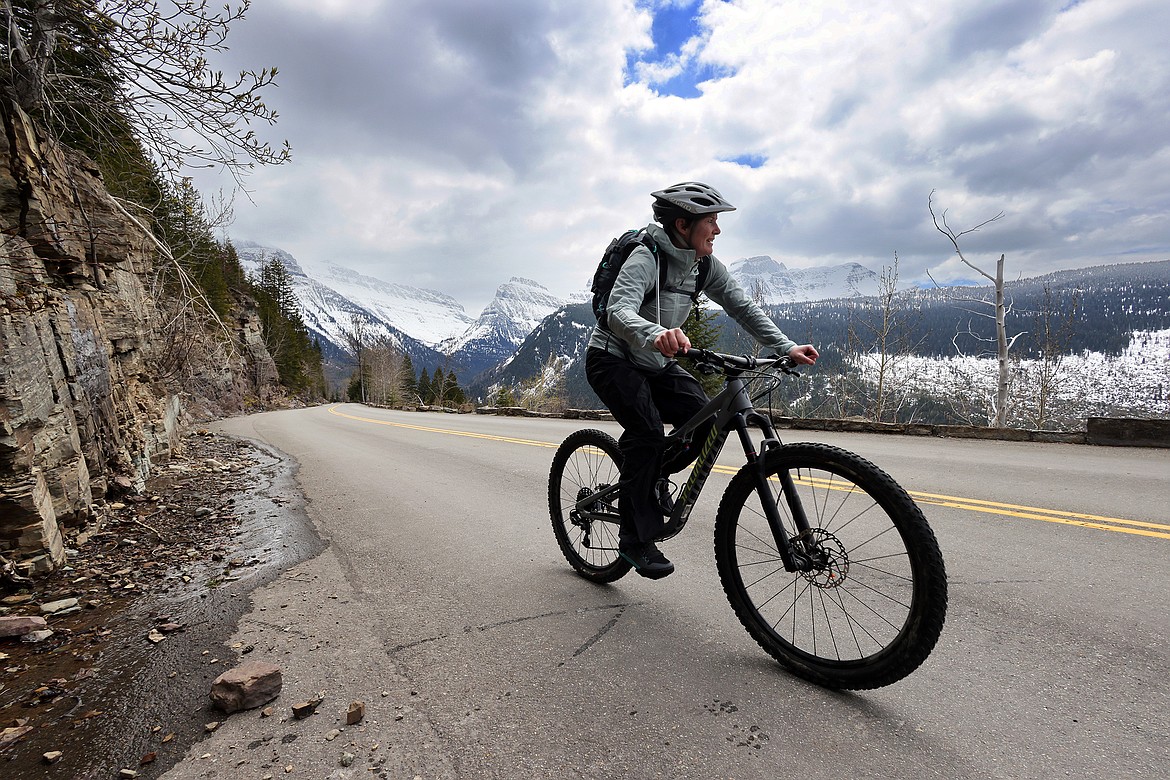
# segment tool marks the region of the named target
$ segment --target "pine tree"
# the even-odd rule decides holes
[[[402,365],[403,381],[403,390],[409,403],[414,403],[419,393],[419,384],[414,370],[412,361],[409,354],[404,353]]]
[[[350,380],[347,387],[347,399],[354,402],[362,402],[362,386],[361,377],[359,373],[355,371],[351,376]]]
[[[430,393],[431,397],[429,403],[442,406],[445,402],[445,398],[444,393],[446,389],[446,382],[444,374],[441,367],[436,367],[432,377],[430,388]]]
[[[291,276],[279,260],[271,259],[262,266],[257,286],[257,299],[265,343],[276,364],[280,380],[283,385],[293,391],[302,391],[308,388],[313,371],[309,370],[313,360],[308,332],[301,317],[297,300],[292,288]]]
[[[466,402],[466,395],[463,389],[459,386],[457,377],[454,371],[449,371],[446,376],[444,383],[443,397],[446,405],[453,406],[459,406]]]
[[[517,405],[515,394],[511,386],[505,385],[501,385],[497,390],[494,401],[495,406],[500,407],[513,407]]]
[[[707,301],[705,296],[700,295],[698,303],[694,307],[682,327],[694,348],[703,349],[715,349],[720,341],[721,327],[716,323],[717,313],[705,305]],[[681,365],[698,380],[709,397],[717,394],[723,387],[723,378],[717,375],[698,374],[688,360]]]
[[[424,367],[419,378],[417,386],[417,392],[422,404],[426,405],[430,404],[433,399],[431,380],[428,375],[427,369]]]

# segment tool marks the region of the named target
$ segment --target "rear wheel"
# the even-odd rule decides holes
[[[752,466],[743,468],[732,480],[721,501],[715,527],[715,552],[722,585],[739,619],[761,647],[796,675],[832,688],[866,689],[892,684],[914,671],[934,648],[946,617],[947,584],[943,560],[935,537],[919,507],[893,479],[869,461],[838,448],[817,444],[792,444],[768,452],[765,461],[769,490],[765,500],[776,506],[796,551],[807,557],[806,571],[786,572],[762,507]],[[809,530],[798,534],[789,502],[776,476],[786,471],[792,476],[795,495],[808,519]]]
[[[554,535],[567,561],[583,577],[598,583],[612,582],[629,572],[631,565],[618,555],[618,537],[619,521],[616,492],[588,507],[586,512],[576,511],[576,503],[592,494],[618,483],[622,457],[616,441],[603,431],[588,429],[574,432],[561,444],[553,458],[548,487],[550,511]]]

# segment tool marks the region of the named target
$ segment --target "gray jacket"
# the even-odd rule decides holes
[[[608,301],[608,333],[599,326],[594,329],[588,345],[628,359],[638,367],[651,370],[661,369],[670,362],[654,348],[654,340],[666,330],[680,327],[690,314],[692,303],[690,292],[695,289],[698,272],[698,258],[693,250],[676,248],[662,226],[652,222],[646,229],[657,245],[659,258],[668,264],[665,288],[658,290],[659,274],[657,263],[652,253],[643,246],[637,246],[623,265],[616,279]],[[765,348],[784,354],[797,344],[787,337],[747,295],[721,262],[712,255],[704,293]],[[653,291],[649,302],[643,305],[648,293]]]

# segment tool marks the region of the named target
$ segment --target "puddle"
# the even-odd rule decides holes
[[[211,707],[208,694],[214,679],[243,660],[251,648],[225,646],[243,614],[251,608],[250,594],[295,564],[319,554],[325,547],[308,520],[295,478],[295,465],[275,452],[254,443],[220,437],[203,437],[197,444],[245,453],[248,466],[227,474],[189,475],[161,488],[162,501],[172,509],[187,502],[188,519],[207,494],[220,493],[235,519],[220,529],[201,528],[188,540],[179,521],[161,534],[149,519],[131,524],[153,530],[159,542],[168,538],[168,554],[176,555],[175,546],[188,544],[180,575],[173,564],[156,572],[157,579],[142,588],[142,595],[49,621],[58,634],[38,646],[3,641],[0,650],[10,657],[0,661],[0,727],[12,726],[15,719],[27,718],[34,731],[0,751],[0,774],[25,780],[68,777],[83,780],[113,777],[123,768],[136,770],[140,778],[156,778],[179,761],[192,745],[207,735],[205,724],[227,717]],[[184,626],[155,644],[147,639],[150,630],[168,623]],[[51,766],[41,757],[48,751],[62,751],[63,757]],[[160,486],[152,481],[145,494],[159,492]],[[148,559],[135,574],[154,563]]]

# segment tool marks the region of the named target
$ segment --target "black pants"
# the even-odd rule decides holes
[[[586,376],[591,387],[625,430],[618,442],[623,456],[619,508],[621,517],[620,538],[622,542],[652,542],[662,530],[663,517],[654,495],[654,485],[661,476],[679,471],[695,459],[705,434],[701,429],[693,438],[697,444],[682,452],[672,453],[669,463],[663,463],[665,443],[664,422],[673,426],[689,420],[708,400],[698,381],[674,361],[658,372],[639,369],[627,360],[600,349],[590,348],[586,357]]]

